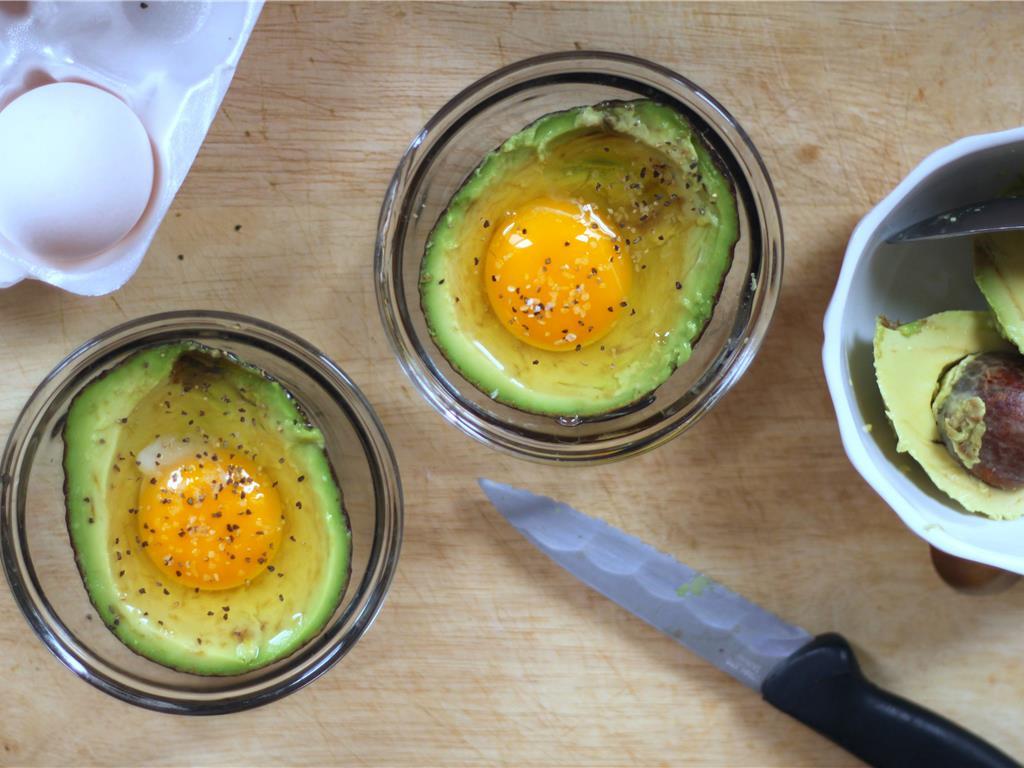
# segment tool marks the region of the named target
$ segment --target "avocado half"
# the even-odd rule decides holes
[[[910,454],[924,470],[935,485],[969,511],[998,519],[1014,519],[1024,514],[1024,490],[1010,491],[995,488],[974,477],[949,453],[940,435],[933,408],[944,373],[967,357],[977,353],[1013,350],[1013,346],[1001,336],[993,313],[981,311],[947,311],[904,325],[891,324],[881,317],[877,323],[874,341],[874,358],[877,381],[888,417],[897,436],[897,452]]]
[[[202,675],[237,675],[268,664],[292,653],[318,633],[338,607],[350,574],[351,537],[341,493],[324,449],[323,434],[309,423],[289,393],[276,380],[224,353],[190,342],[149,348],[130,357],[90,382],[71,402],[63,434],[67,524],[74,553],[87,592],[101,620],[128,648],[164,666]],[[177,582],[159,570],[145,550],[151,533],[138,523],[140,490],[148,480],[146,464],[191,459],[201,460],[212,453],[253,455],[252,464],[273,481],[281,501],[284,534],[269,567],[244,586],[221,590],[197,589]]]
[[[973,264],[975,281],[991,308],[1003,336],[1015,344],[1024,353],[1024,231],[1011,231],[977,236],[973,244]]]
[[[517,133],[485,157],[451,199],[429,237],[421,267],[420,300],[429,330],[441,353],[464,378],[492,398],[520,410],[554,416],[595,416],[622,409],[654,392],[688,357],[709,321],[731,264],[740,229],[732,183],[693,126],[673,108],[651,100],[605,103],[549,114]],[[630,247],[634,270],[629,304],[637,311],[623,314],[602,342],[572,353],[537,349],[508,332],[494,316],[485,293],[483,266],[492,230],[488,226],[538,195],[595,205],[611,214],[620,230],[636,232]]]

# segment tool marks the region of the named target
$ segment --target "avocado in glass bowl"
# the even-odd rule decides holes
[[[530,412],[566,418],[598,416],[629,407],[658,388],[689,355],[711,317],[738,238],[738,221],[732,184],[686,118],[673,108],[646,99],[576,108],[547,115],[508,139],[485,159],[453,197],[430,236],[421,268],[421,303],[433,339],[446,358],[467,380],[499,402]]]
[[[399,363],[430,404],[461,431],[492,447],[533,460],[588,463],[621,459],[656,447],[685,431],[721,399],[752,362],[771,320],[782,280],[782,226],[774,191],[761,158],[736,120],[706,92],[667,68],[633,57],[599,51],[546,55],[514,64],[479,80],[449,102],[424,127],[401,159],[382,207],[375,255],[378,307]]]
[[[241,315],[197,310],[146,316],[112,329],[76,348],[40,383],[16,420],[3,454],[0,502],[0,556],[13,596],[35,633],[62,663],[93,686],[131,704],[169,713],[204,715],[244,710],[271,702],[312,682],[339,661],[368,629],[382,606],[397,564],[402,530],[402,497],[397,465],[379,421],[361,392],[331,360],[292,333]]]

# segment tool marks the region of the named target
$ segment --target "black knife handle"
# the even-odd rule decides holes
[[[973,734],[940,716],[878,687],[864,677],[851,647],[841,635],[830,633],[821,635],[793,654],[771,673],[762,686],[763,698],[774,706],[812,728],[872,766],[880,768],[1021,768],[1019,763]]]

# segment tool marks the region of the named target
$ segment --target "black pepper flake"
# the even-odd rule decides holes
[[[300,501],[296,501],[295,505],[297,509],[302,509],[302,502]]]
[[[124,417],[119,420],[121,424],[126,424],[128,420],[127,417]]]
[[[539,360],[534,359],[532,362],[533,365],[537,365],[539,364]]]
[[[284,595],[279,593],[278,598],[280,602],[284,602]]]
[[[170,592],[165,588],[162,589],[163,594],[169,596],[170,594]]]
[[[212,611],[207,611],[207,616],[213,616],[214,614],[214,612]]]
[[[305,478],[304,474],[297,477],[297,482],[302,483],[300,482],[304,482]]]
[[[675,285],[676,290],[681,290],[682,286],[681,282],[676,280]]]
[[[178,254],[177,258],[179,261],[183,261],[184,259],[184,255],[182,254]]]
[[[142,587],[138,589],[138,593],[141,594],[146,594],[146,589],[143,587]]]
[[[146,2],[140,2],[139,7],[144,10],[149,8],[149,4]]]
[[[445,283],[445,279],[443,278],[438,281],[438,285],[442,285]]]
[[[234,226],[234,230],[237,232],[241,230],[242,226],[243,225],[237,224]]]

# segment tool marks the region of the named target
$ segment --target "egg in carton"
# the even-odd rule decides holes
[[[32,277],[80,295],[102,295],[117,289],[136,271],[213,121],[262,6],[262,2],[0,2],[0,288]]]

